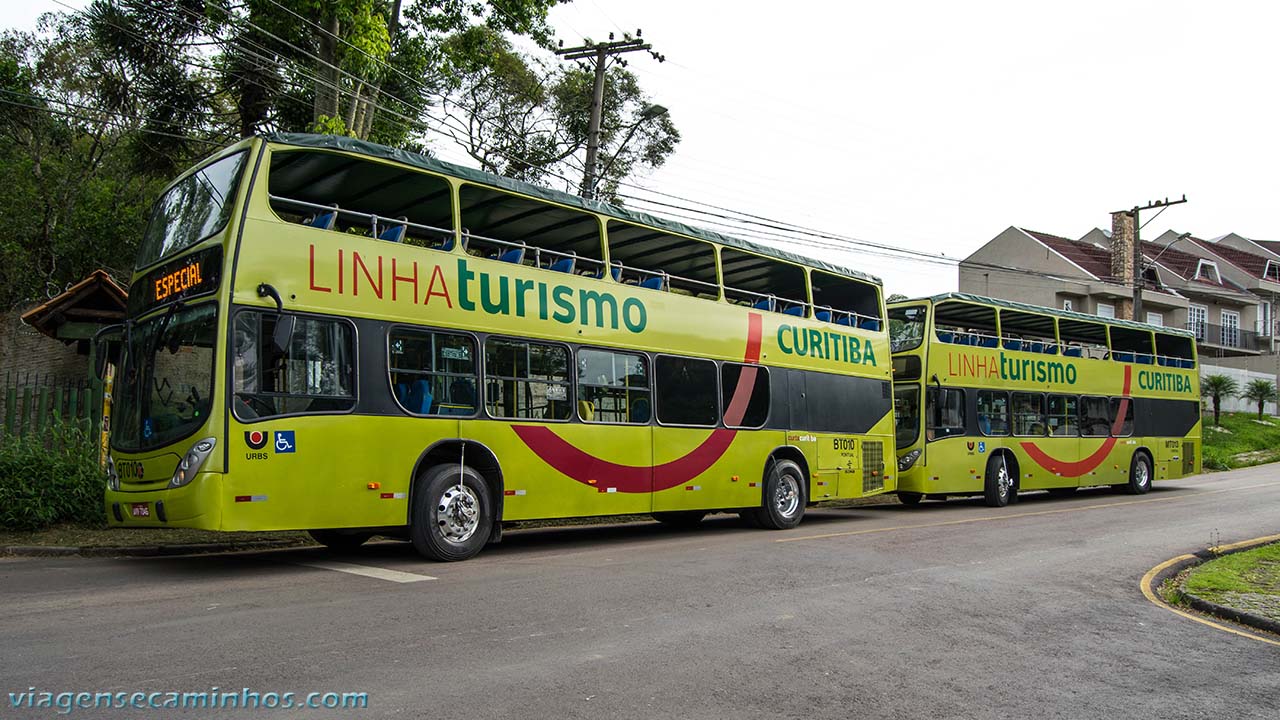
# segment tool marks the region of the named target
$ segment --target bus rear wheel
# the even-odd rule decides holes
[[[1151,489],[1152,469],[1150,457],[1144,451],[1138,451],[1132,457],[1128,484],[1121,486],[1128,494],[1145,494]]]
[[[924,498],[923,493],[907,492],[903,491],[896,494],[898,499],[903,505],[914,506],[919,505]]]
[[[992,455],[987,465],[984,484],[984,500],[986,505],[990,507],[1005,507],[1009,503],[1013,493],[1013,479],[1008,467],[1008,463],[1003,454]]]
[[[491,498],[486,478],[474,469],[464,465],[449,464],[434,467],[423,476],[415,489],[410,528],[410,539],[418,553],[430,559],[445,562],[465,560],[477,554],[488,541],[494,521]]]
[[[358,532],[345,532],[337,530],[311,530],[307,533],[318,543],[336,552],[350,552],[360,547],[372,537],[372,533]]]
[[[796,527],[803,517],[806,503],[805,490],[806,482],[804,473],[795,462],[788,460],[776,460],[771,466],[764,483],[761,507],[754,509],[754,518],[757,525],[766,529],[788,529]]]

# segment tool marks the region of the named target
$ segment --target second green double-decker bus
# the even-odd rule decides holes
[[[246,530],[304,529],[331,547],[353,547],[376,533],[406,536],[429,558],[464,559],[500,536],[503,521],[639,513],[676,523],[698,522],[708,511],[731,510],[764,527],[793,527],[810,503],[893,491],[890,349],[878,279],[754,244],[371,144],[334,137],[283,135],[244,141],[217,154],[178,180],[160,197],[142,242],[129,298],[130,315],[116,388],[107,510],[112,525]]]
[[[990,506],[1004,506],[1021,491],[1045,490],[1065,495],[1082,486],[1108,485],[1134,493],[1147,493],[1152,482],[1200,473],[1200,399],[1195,342],[1190,332],[957,293],[891,303],[889,314],[892,335],[899,499],[913,505],[928,497],[982,495]]]

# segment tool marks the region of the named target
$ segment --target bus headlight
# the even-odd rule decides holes
[[[216,438],[209,437],[196,442],[187,452],[179,463],[169,484],[170,489],[184,486],[190,482],[211,453],[216,443]]]
[[[902,472],[912,467],[921,455],[921,449],[915,449],[898,458],[898,471]]]
[[[112,457],[109,453],[106,459],[106,476],[108,489],[111,491],[119,491],[120,487],[119,476],[116,470],[115,464]]]

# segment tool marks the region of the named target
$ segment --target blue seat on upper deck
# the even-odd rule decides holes
[[[519,264],[523,263],[525,252],[525,247],[518,247],[504,251],[495,258],[500,261],[515,264]]]
[[[401,217],[397,219],[400,224],[391,225],[383,229],[378,235],[378,239],[394,242],[402,242],[405,236],[407,229],[407,218]]]
[[[552,271],[573,274],[576,264],[576,256],[571,256],[563,258],[552,263],[547,268]]]
[[[335,224],[338,211],[338,207],[335,203],[330,210],[321,212],[308,219],[305,223],[317,228],[327,230],[332,229]]]
[[[639,285],[644,288],[663,291],[667,289],[667,277],[665,273],[653,275],[642,280]]]
[[[804,316],[804,309],[805,309],[803,305],[791,305],[786,308],[783,312],[786,314],[794,316]]]

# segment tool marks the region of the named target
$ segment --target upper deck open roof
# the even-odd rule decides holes
[[[1124,327],[1146,331],[1156,331],[1172,335],[1193,337],[1194,333],[1188,330],[1140,323],[1128,320],[1116,319],[1040,306],[958,292],[951,292],[932,296],[896,301],[892,305],[900,305],[928,301],[934,303],[946,301],[961,301],[977,303],[1019,311],[1035,313],[1073,320],[1101,323],[1118,327]]]
[[[301,148],[342,151],[390,161],[537,198],[567,206],[578,208],[620,220],[705,240],[852,278],[882,286],[881,280],[876,276],[824,261],[692,226],[640,212],[542,187],[435,159],[420,154],[346,137],[297,133],[274,133],[263,137],[271,143]]]

